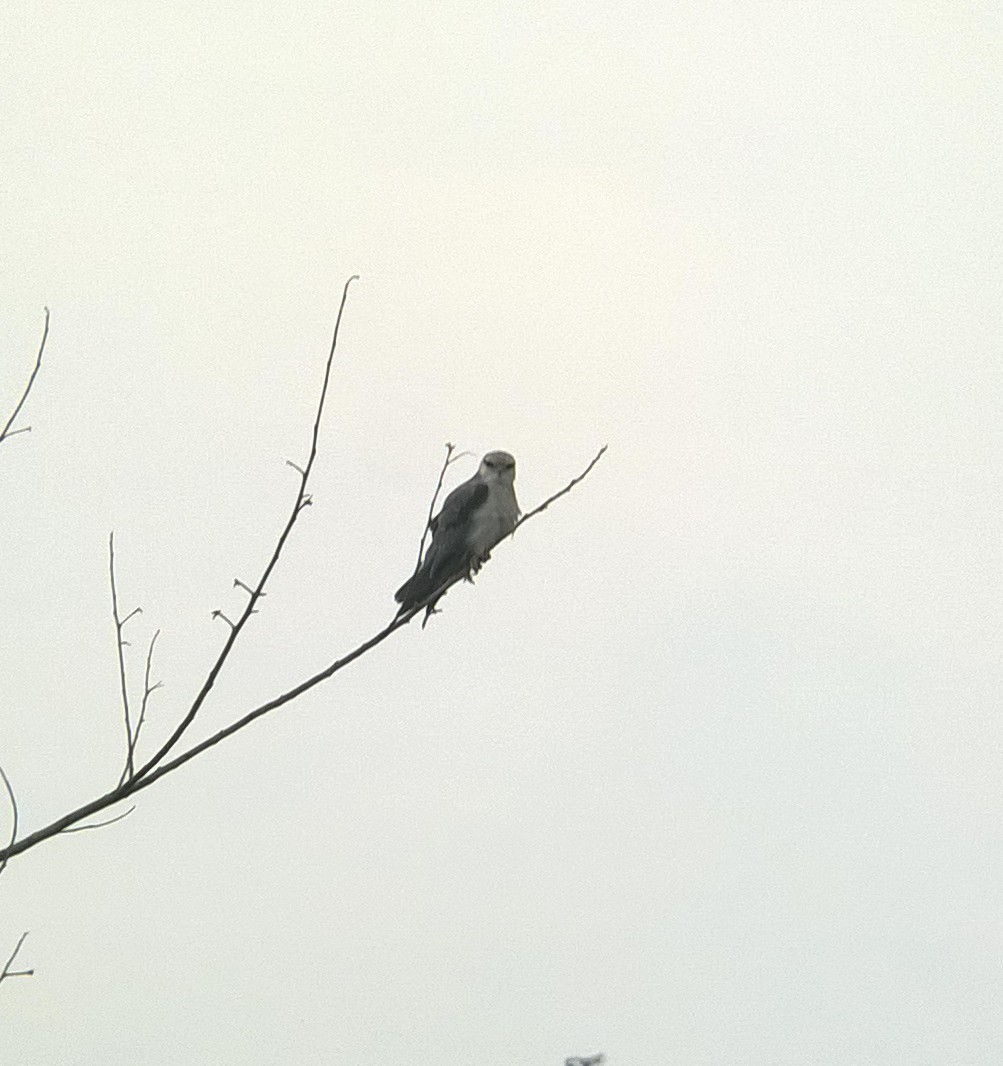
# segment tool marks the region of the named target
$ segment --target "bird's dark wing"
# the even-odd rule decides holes
[[[440,529],[453,529],[460,526],[467,527],[474,513],[484,504],[488,496],[488,485],[480,478],[475,476],[454,489],[446,498],[441,510],[434,520],[431,527],[434,535],[438,535]]]
[[[486,483],[476,476],[454,489],[447,497],[440,512],[431,522],[432,541],[419,571],[396,592],[395,599],[402,605],[401,609],[406,610],[425,599],[451,578],[465,571],[471,564],[468,539],[471,520],[476,512],[487,500],[489,490]]]

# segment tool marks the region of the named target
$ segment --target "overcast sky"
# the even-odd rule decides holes
[[[354,273],[308,510],[195,731],[199,737],[308,676],[383,626],[411,566],[446,440],[472,453],[511,450],[524,509],[561,487],[608,441],[609,453],[583,484],[497,549],[475,586],[456,587],[425,632],[413,624],[334,679],[148,789],[125,822],[52,841],[12,861],[0,880],[0,955],[31,929],[18,961],[37,973],[0,986],[0,1061],[26,1066],[326,1063],[559,1066],[567,1055],[605,1051],[609,1065],[998,1064],[1003,1058],[1001,619],[1000,16],[991,6],[932,2],[547,3],[164,4],[4,2],[0,26],[0,413],[9,413],[31,368],[47,305],[53,318],[44,368],[19,423],[33,429],[0,445],[0,754],[28,832],[114,785],[125,757],[107,573],[107,533],[116,530],[119,597],[129,611],[129,679],[138,698],[146,643],[161,628],[143,755],[171,732],[227,634],[212,610],[239,611],[233,578],[256,579],[296,495],[291,461],[303,463],[340,287]],[[452,468],[450,487],[476,469],[470,456]]]

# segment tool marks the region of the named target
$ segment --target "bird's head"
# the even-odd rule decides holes
[[[479,477],[484,481],[489,482],[495,481],[512,484],[515,477],[515,458],[510,454],[503,451],[493,451],[486,454],[481,461],[478,472]]]

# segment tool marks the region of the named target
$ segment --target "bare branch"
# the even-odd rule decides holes
[[[123,619],[119,618],[114,562],[114,531],[109,535],[109,570],[113,615],[116,631],[116,646],[119,666],[120,688],[127,739],[127,747],[126,762],[119,780],[119,785],[134,775],[134,752],[136,737],[132,730],[124,653],[125,642],[122,637],[123,628],[130,619],[140,612],[142,608],[136,608]]]
[[[236,580],[235,585],[248,593],[247,604],[234,623],[220,610],[212,612],[230,625],[230,634],[181,722],[156,753],[136,770],[134,753],[150,695],[161,685],[150,683],[154,647],[159,631],[151,641],[147,657],[143,703],[133,730],[127,689],[122,634],[123,627],[140,609],[133,610],[124,619],[119,616],[114,570],[114,533],[109,537],[109,560],[113,613],[116,629],[122,699],[128,743],[126,767],[116,787],[23,838],[17,840],[17,806],[7,778],[3,776],[14,811],[14,826],[8,846],[0,849],[0,871],[9,859],[60,833],[108,825],[128,815],[134,809],[102,822],[78,826],[79,822],[139,792],[264,715],[292,701],[366,654],[425,610],[427,619],[436,600],[458,581],[470,577],[459,573],[424,601],[395,616],[383,629],[313,676],[253,710],[170,760],[166,758],[189,728],[210,693],[246,623],[255,612],[257,603],[265,594],[265,585],[276,566],[301,511],[313,501],[306,488],[317,455],[319,435],[348,289],[357,276],[353,276],[345,283],[337,315],[312,431],[310,451],[305,467],[290,463],[300,474],[300,484],[290,514],[278,537],[273,552],[254,588]],[[567,493],[588,474],[606,450],[605,445],[583,472],[560,491],[521,518],[516,528]],[[446,470],[455,457],[453,444],[448,444],[446,458],[431,505],[419,553],[420,561]]]
[[[0,776],[6,789],[10,801],[12,812],[12,821],[10,837],[7,852],[14,845],[17,836],[18,822],[18,808],[15,794],[6,773],[0,765]],[[5,853],[0,860],[0,874],[2,874],[7,864],[8,859]]]
[[[14,949],[0,973],[0,983],[9,978],[23,976],[30,976],[34,974],[34,969],[17,971],[11,970],[12,965],[22,945],[28,934],[27,930],[20,937]]]
[[[82,820],[142,790],[266,714],[294,700],[344,668],[380,644],[395,632],[411,622],[434,598],[438,599],[454,584],[466,578],[462,574],[454,577],[425,600],[397,616],[380,631],[316,674],[269,701],[246,713],[240,718],[174,758],[157,766],[151,762],[114,790],[85,804],[48,825],[0,850],[0,862],[31,848]],[[539,513],[555,500],[568,492],[588,474],[605,450],[605,446],[581,474],[562,490],[528,513],[523,521]]]
[[[28,398],[40,369],[49,329],[50,312],[47,306],[44,310],[45,314],[44,328],[34,367],[21,397],[0,433],[0,444],[8,438],[21,433],[30,432],[31,426],[12,431],[11,427]]]
[[[309,500],[306,491],[307,484],[317,453],[319,434],[343,314],[350,285],[358,276],[354,275],[345,282],[334,328],[321,391],[313,426],[309,457],[302,471],[300,484],[295,503],[268,562],[236,623],[231,623],[230,634],[184,718],[161,748],[138,770],[137,776],[143,778],[150,774],[174,747],[192,723],[213,687],[244,627],[253,614],[258,600],[263,594],[265,585],[279,560],[287,540],[301,511]]]

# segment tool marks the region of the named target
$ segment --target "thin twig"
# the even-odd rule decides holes
[[[142,790],[266,714],[294,700],[344,668],[380,644],[395,632],[411,622],[429,603],[430,597],[395,618],[380,631],[316,674],[271,700],[248,712],[240,718],[174,758],[155,767],[149,764],[114,790],[89,802],[61,817],[49,825],[0,850],[0,861],[22,853],[80,821]],[[526,519],[541,512],[552,502],[569,491],[589,473],[603,453],[605,446],[580,476],[571,481],[569,485],[527,514]],[[466,575],[459,574],[432,594],[437,598]]]
[[[438,481],[430,503],[427,518],[420,542],[414,571],[412,577],[416,575],[420,569],[424,554],[427,537],[431,529],[436,504],[443,485],[445,474],[452,461],[452,456],[456,446],[450,442],[445,442],[446,456],[439,474]]]
[[[28,934],[26,930],[20,937],[14,949],[0,973],[0,983],[9,978],[24,976],[30,976],[34,974],[34,969],[18,971],[14,971],[10,969],[24,941]]]
[[[145,720],[147,707],[150,695],[162,686],[162,682],[158,681],[151,686],[150,681],[152,662],[156,642],[162,630],[158,629],[154,634],[149,645],[146,661],[144,679],[144,690],[139,715],[133,736],[134,741],[133,745],[134,749],[138,744],[139,737],[142,726]]]
[[[19,433],[30,432],[32,427],[28,426],[11,432],[11,426],[27,400],[40,369],[49,329],[50,312],[47,306],[44,310],[45,314],[44,328],[34,367],[21,397],[0,433],[0,444],[6,439]]]
[[[135,804],[118,815],[103,821],[77,826],[70,826],[62,830],[62,833],[66,834],[88,830],[107,827],[127,817],[137,808]]]
[[[165,743],[137,772],[136,777],[143,778],[148,776],[173,748],[191,725],[215,683],[244,627],[253,614],[258,600],[263,594],[265,585],[278,562],[298,517],[309,498],[306,491],[308,481],[317,453],[320,428],[340,327],[350,285],[358,276],[353,274],[345,283],[335,324],[313,428],[309,457],[302,471],[300,485],[293,507],[272,554],[236,623],[232,623],[228,638],[185,716]]]
[[[125,624],[142,610],[138,606],[123,619],[119,617],[114,562],[114,531],[109,535],[109,568],[113,615],[116,631],[116,645],[118,658],[121,695],[127,739],[127,749],[126,762],[119,780],[119,785],[134,775],[134,753],[137,734],[133,732],[130,717],[130,710],[124,653],[125,642],[122,635]]]
[[[0,776],[7,791],[11,806],[12,812],[12,821],[10,837],[7,852],[14,845],[17,836],[18,822],[18,808],[15,794],[10,782],[1,765],[0,768]],[[7,864],[7,853],[0,860],[0,874],[2,874]]]

